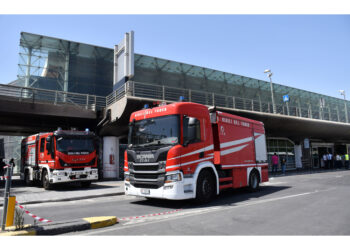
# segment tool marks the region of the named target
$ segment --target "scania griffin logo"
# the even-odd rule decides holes
[[[136,155],[137,160],[139,160],[141,162],[149,162],[154,159],[154,155],[152,154],[138,154],[140,155]]]

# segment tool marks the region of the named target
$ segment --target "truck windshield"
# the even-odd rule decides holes
[[[63,153],[70,154],[87,154],[92,152],[95,150],[94,147],[93,139],[91,138],[68,137],[67,137],[57,136],[56,139],[56,146],[57,150]]]
[[[133,147],[139,147],[163,145],[170,145],[177,144],[179,140],[179,115],[169,115],[171,116],[166,116],[148,119],[137,121],[131,124],[129,132],[129,146],[131,143]]]

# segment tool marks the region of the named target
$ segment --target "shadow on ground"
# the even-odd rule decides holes
[[[222,191],[223,192],[212,201],[206,204],[200,205],[196,204],[195,200],[183,200],[179,201],[158,199],[144,199],[131,202],[133,204],[137,204],[145,206],[163,207],[169,209],[178,209],[183,208],[181,209],[198,208],[203,208],[215,206],[233,206],[237,203],[247,201],[254,198],[259,198],[283,190],[290,188],[290,186],[263,186],[256,192],[251,192],[246,188],[235,189]]]

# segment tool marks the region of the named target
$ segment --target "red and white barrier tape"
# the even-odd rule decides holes
[[[27,210],[21,205],[16,201],[16,203],[19,207],[20,208],[25,211],[26,215],[27,214],[36,220],[40,222],[44,222],[46,223],[53,222],[50,220],[48,220],[40,217],[31,213]]]
[[[175,210],[166,212],[158,213],[151,214],[139,216],[129,217],[124,217],[119,220],[125,221],[130,220],[143,218],[157,216],[161,215],[172,214],[180,211],[183,209],[177,209]]]

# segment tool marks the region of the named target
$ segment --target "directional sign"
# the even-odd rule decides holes
[[[283,102],[289,102],[289,95],[284,95],[283,98]]]

